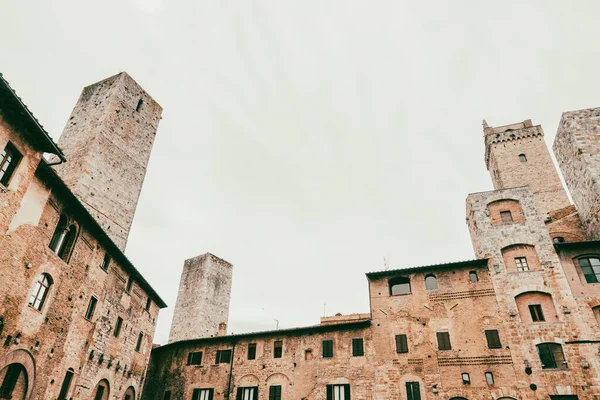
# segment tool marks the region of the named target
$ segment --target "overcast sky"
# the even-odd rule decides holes
[[[529,119],[544,126],[547,143],[551,146],[562,111],[600,106],[599,2],[531,1],[435,1],[165,1],[161,0],[47,1],[0,0],[3,17],[0,26],[0,71],[56,140],[84,86],[122,71],[128,71],[164,109],[126,253],[170,307],[160,313],[155,342],[166,343],[183,260],[210,251],[234,264],[229,332],[275,329],[277,319],[283,328],[317,323],[322,314],[369,312],[366,272],[384,269],[384,256],[392,269],[474,258],[465,218],[465,199],[468,193],[493,189],[485,165],[481,122],[484,117],[492,127]]]

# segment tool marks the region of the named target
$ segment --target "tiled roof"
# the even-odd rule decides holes
[[[365,275],[369,278],[376,278],[394,275],[410,273],[414,272],[431,271],[447,269],[459,268],[468,266],[479,267],[487,266],[488,259],[479,259],[469,260],[447,263],[435,264],[423,266],[410,267],[401,269],[389,270],[370,272]]]

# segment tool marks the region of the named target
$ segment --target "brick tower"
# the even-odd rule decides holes
[[[227,324],[228,320],[232,279],[232,265],[226,261],[219,258],[209,253],[185,260],[181,278],[169,338],[169,343],[177,341],[217,336],[224,328],[223,324]]]
[[[60,138],[58,144],[65,154],[68,162],[55,167],[58,173],[121,250],[125,248],[145,175],[158,124],[161,118],[162,109],[127,73],[123,72],[84,88]]]
[[[563,187],[544,140],[544,134],[540,125],[532,125],[531,119],[522,122],[498,127],[488,127],[484,120],[485,152],[485,158],[486,166],[491,175],[495,190],[514,188],[524,186],[530,187],[538,207],[543,217],[552,211],[564,208],[570,205],[569,199]]]
[[[600,239],[600,112],[600,108],[593,108],[567,112],[563,113],[553,147],[556,157],[579,214],[584,232],[589,239]]]

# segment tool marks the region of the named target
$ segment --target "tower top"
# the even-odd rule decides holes
[[[531,120],[529,119],[522,122],[495,127],[489,126],[485,120],[483,122],[483,131],[485,139],[486,150],[485,151],[485,160],[487,169],[490,170],[490,149],[493,144],[498,143],[522,139],[528,137],[543,136],[544,134],[541,125],[533,125]]]

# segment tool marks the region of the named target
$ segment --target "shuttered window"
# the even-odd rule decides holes
[[[187,365],[201,365],[202,361],[202,352],[189,352],[188,355]]]
[[[327,385],[326,391],[327,393],[327,400],[351,400],[350,393],[350,384],[342,384],[340,385]]]
[[[281,400],[281,391],[282,387],[279,385],[269,386],[269,400]]]
[[[65,400],[68,398],[68,394],[74,373],[73,369],[69,369],[66,373],[61,388],[61,390],[59,394],[58,400]]]
[[[322,353],[324,358],[329,358],[333,357],[333,340],[324,340],[322,343]]]
[[[274,354],[273,352],[274,358],[281,358],[282,356],[282,352],[283,342],[281,341],[275,341],[274,344]]]
[[[407,335],[403,334],[400,334],[395,336],[396,348],[396,352],[399,353],[408,353]]]
[[[256,343],[249,343],[248,346],[248,354],[247,356],[248,360],[254,360],[256,357]]]
[[[193,400],[213,400],[214,389],[210,388],[203,389],[197,388],[193,390],[192,399]]]
[[[231,361],[231,350],[229,349],[227,350],[217,350],[216,355],[216,359],[215,364],[226,363],[230,363]]]
[[[438,344],[438,349],[441,350],[451,350],[451,346],[449,334],[448,332],[438,332],[436,333]]]
[[[236,400],[258,400],[258,387],[238,387],[237,391]]]
[[[493,349],[497,349],[502,348],[498,332],[497,330],[485,330],[485,333],[488,345],[488,348]]]
[[[544,343],[537,345],[538,352],[542,366],[542,369],[568,369],[567,365],[563,351],[561,345],[557,343]]]
[[[421,400],[420,389],[420,387],[419,382],[406,382],[406,386],[407,398],[409,400]]]
[[[363,356],[364,354],[364,343],[362,338],[356,338],[352,339],[352,355],[355,356]]]

